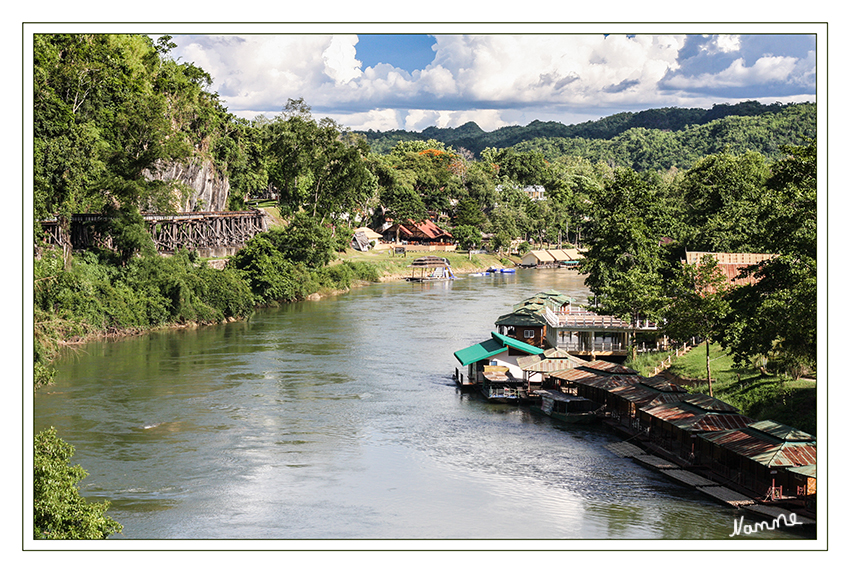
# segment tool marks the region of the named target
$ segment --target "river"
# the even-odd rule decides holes
[[[459,394],[450,378],[457,364],[452,352],[488,338],[495,320],[519,301],[543,290],[556,289],[586,303],[587,291],[575,270],[522,270],[512,275],[463,277],[453,282],[428,284],[396,282],[366,286],[341,295],[257,312],[249,321],[93,343],[66,351],[57,363],[57,384],[38,390],[34,400],[34,429],[56,426],[60,436],[77,448],[73,460],[89,472],[80,489],[90,500],[111,500],[109,514],[125,527],[116,539],[181,540],[400,540],[728,540],[738,513],[602,447],[618,439],[602,426],[566,427],[516,406],[488,404],[477,396]],[[800,539],[793,531],[762,532],[759,538]]]

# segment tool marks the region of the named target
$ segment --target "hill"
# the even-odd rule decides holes
[[[816,136],[816,104],[760,104],[754,100],[737,104],[715,104],[711,109],[693,108],[661,108],[635,112],[622,112],[598,120],[569,125],[551,121],[534,121],[525,126],[508,126],[487,133],[472,121],[454,129],[430,127],[420,132],[396,130],[386,132],[362,131],[373,152],[387,154],[398,141],[434,139],[457,149],[463,147],[478,156],[487,147],[498,148],[515,147],[526,151],[535,149],[541,151],[551,160],[563,155],[577,155],[634,167],[639,170],[655,168],[665,169],[675,165],[681,168],[691,164],[695,158],[728,147],[749,149],[760,152],[769,157],[776,157],[782,144],[802,144],[804,138]],[[647,140],[659,142],[658,159],[648,159],[655,154],[644,149],[639,150],[640,158],[633,157]]]

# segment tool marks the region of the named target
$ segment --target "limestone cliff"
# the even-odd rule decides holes
[[[211,161],[198,158],[194,158],[185,163],[165,162],[159,163],[154,171],[146,171],[145,176],[151,180],[173,181],[184,184],[190,189],[188,195],[175,187],[175,200],[179,205],[178,209],[182,212],[203,211],[224,211],[227,207],[229,188],[229,182],[226,176],[216,170]]]

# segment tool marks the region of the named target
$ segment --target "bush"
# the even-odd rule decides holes
[[[234,317],[241,318],[250,315],[254,306],[254,299],[249,284],[238,270],[227,268],[223,270],[217,270],[203,264],[192,277],[193,289],[203,301],[219,311],[226,317]]]
[[[280,301],[291,301],[296,300],[303,295],[305,283],[313,283],[312,277],[306,276],[302,267],[297,267],[279,251],[264,232],[252,238],[231,260],[235,268],[242,271],[258,304],[272,305]]]
[[[34,516],[33,539],[105,539],[110,535],[121,531],[123,526],[105,514],[110,502],[89,503],[81,496],[76,484],[88,475],[80,465],[70,466],[68,462],[74,453],[74,448],[59,438],[53,427],[36,434],[34,441],[33,474],[33,510]]]

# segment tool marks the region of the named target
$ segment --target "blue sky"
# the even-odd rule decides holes
[[[803,28],[787,33],[787,26],[779,33],[670,34],[580,33],[530,33],[531,27],[500,33],[470,34],[268,34],[237,33],[222,35],[174,35],[174,56],[200,66],[213,76],[215,89],[231,113],[248,119],[279,114],[289,98],[303,98],[317,117],[329,117],[352,129],[405,129],[419,131],[430,126],[455,127],[472,120],[488,131],[508,125],[525,125],[534,120],[580,123],[624,111],[637,111],[657,107],[703,107],[754,99],[764,103],[816,101],[816,36]]]

